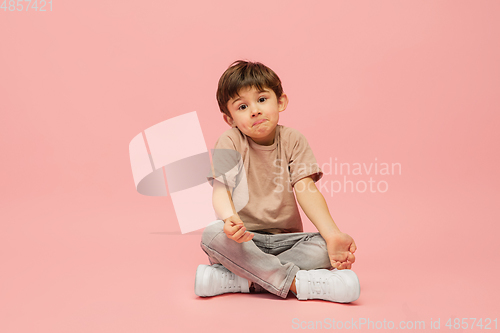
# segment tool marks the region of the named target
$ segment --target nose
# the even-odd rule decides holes
[[[261,114],[261,112],[258,106],[256,105],[257,106],[253,106],[251,112],[252,110],[252,117],[256,116]]]

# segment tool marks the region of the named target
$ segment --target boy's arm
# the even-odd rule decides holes
[[[228,238],[232,239],[239,243],[245,242],[251,240],[255,234],[246,231],[245,227],[235,210],[234,204],[232,200],[231,194],[227,186],[220,182],[214,179],[213,184],[213,192],[212,201],[215,212],[218,218],[222,219],[224,222],[224,231]]]
[[[327,243],[327,248],[331,264],[334,268],[343,269],[350,269],[352,264],[355,260],[354,252],[356,251],[356,246],[354,241],[351,236],[341,232],[333,220],[328,209],[326,202],[322,194],[320,193],[311,177],[307,177],[298,181],[294,187],[297,200],[304,212],[318,230]]]
[[[212,201],[214,210],[218,219],[224,220],[236,213],[232,200],[230,192],[226,185],[214,179],[213,182],[213,190]]]

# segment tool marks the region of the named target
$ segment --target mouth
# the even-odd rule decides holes
[[[266,121],[266,119],[262,119],[257,121],[252,125],[255,126],[262,123]]]

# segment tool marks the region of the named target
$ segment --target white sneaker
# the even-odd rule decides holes
[[[297,292],[297,298],[300,300],[315,299],[319,299],[342,303],[347,303],[352,302],[358,299],[360,294],[360,284],[357,276],[353,271],[348,269],[340,270],[335,269],[330,271],[325,269],[318,269],[316,270],[300,270],[296,275],[296,280],[295,284]]]
[[[216,264],[211,266],[207,265],[199,265],[196,272],[195,285],[195,293],[197,296],[204,297],[213,296],[225,293],[235,293],[239,292],[244,293],[249,293],[248,279],[247,280],[236,275],[228,270],[220,264]]]

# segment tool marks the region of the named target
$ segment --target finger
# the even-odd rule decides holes
[[[352,264],[350,262],[346,267],[346,269],[351,269]]]
[[[238,240],[239,244],[240,243],[248,241],[248,237],[250,236],[250,232],[248,232],[246,231]]]
[[[342,253],[338,253],[329,256],[331,260],[339,262],[343,262],[347,260],[347,252],[340,252]]]
[[[236,241],[238,241],[244,234],[246,230],[246,228],[245,227],[241,227],[238,231],[234,233],[233,238]]]
[[[234,220],[232,221],[234,225],[238,226],[242,226],[244,225],[242,221],[240,220]]]
[[[354,241],[353,242],[350,247],[350,252],[353,253],[357,250],[357,247]]]
[[[240,242],[247,242],[251,240],[252,238],[253,240],[254,234],[248,231],[246,231],[244,235],[243,235],[241,239],[240,237]]]
[[[225,227],[225,231],[226,235],[230,238],[232,238],[237,231],[242,227],[238,226],[231,226],[229,225]]]
[[[355,261],[355,257],[353,253],[351,252],[349,252],[347,257],[347,261],[351,263],[354,263]]]
[[[251,240],[252,238],[253,240],[254,234],[252,233],[248,232],[240,239],[242,242],[246,242]]]
[[[243,224],[237,224],[233,226],[234,230],[234,234],[235,233],[242,229],[244,226]]]
[[[244,235],[243,235],[236,241],[239,243],[247,242],[250,239],[246,239],[249,237],[249,232],[245,232]]]

